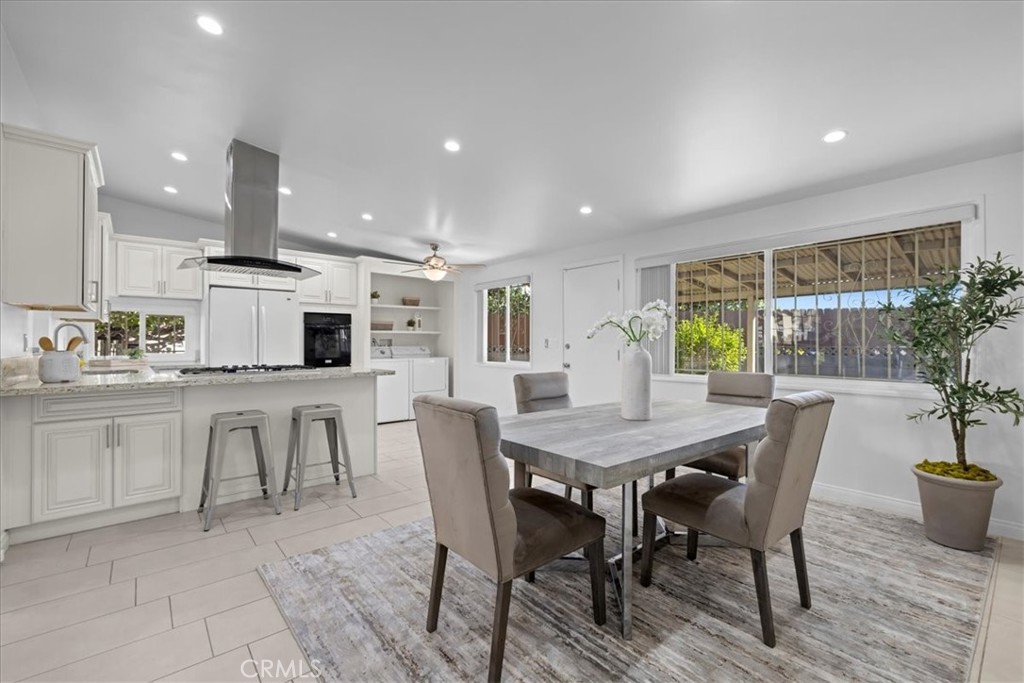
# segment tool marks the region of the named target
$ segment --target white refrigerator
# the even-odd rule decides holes
[[[303,333],[302,316],[296,292],[218,287],[211,287],[209,301],[209,366],[233,365],[298,365],[303,363]]]

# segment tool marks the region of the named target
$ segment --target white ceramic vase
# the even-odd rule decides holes
[[[651,420],[651,385],[652,363],[651,357],[647,350],[636,344],[631,344],[626,347],[623,358],[622,373],[621,416],[627,420]]]

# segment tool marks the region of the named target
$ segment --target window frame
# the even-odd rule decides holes
[[[732,242],[680,251],[636,260],[637,279],[641,268],[670,265],[670,282],[675,284],[677,263],[725,258],[754,253],[763,253],[766,264],[774,264],[774,251],[850,239],[866,238],[891,232],[927,227],[931,225],[957,221],[961,223],[960,268],[969,265],[980,255],[986,254],[985,215],[984,196],[951,204],[848,223],[777,234],[742,242]],[[765,343],[763,364],[766,372],[776,377],[776,389],[787,390],[821,389],[835,393],[916,398],[931,398],[934,391],[924,383],[885,379],[848,378],[828,376],[776,375],[772,343]],[[687,384],[706,384],[706,374],[676,374],[674,338],[669,373],[652,375],[653,381]],[[763,293],[766,302],[774,300],[774,279],[766,266]],[[775,315],[765,315],[764,331],[765,339],[775,339]]]
[[[534,301],[532,275],[517,276],[496,281],[480,283],[476,286],[478,299],[478,309],[480,317],[478,328],[479,340],[478,355],[478,364],[489,367],[506,367],[522,369],[528,369],[532,367],[534,326],[532,322]],[[511,288],[524,285],[530,288],[529,312],[530,326],[529,340],[530,344],[530,361],[511,360],[512,349],[511,338]],[[505,352],[505,359],[501,361],[493,361],[488,359],[487,338],[488,312],[488,292],[495,289],[505,289],[505,313],[504,326],[507,342]]]
[[[139,342],[147,364],[152,366],[189,364],[199,362],[201,355],[200,313],[197,306],[184,303],[159,302],[148,299],[124,297],[112,299],[110,307],[111,312],[131,311],[139,313]],[[147,315],[162,316],[183,316],[185,331],[184,351],[176,353],[162,354],[154,354],[146,353],[146,326],[145,321]]]

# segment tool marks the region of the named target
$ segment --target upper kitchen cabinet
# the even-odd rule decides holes
[[[178,245],[168,241],[118,237],[115,242],[115,296],[124,296],[176,299],[203,299],[202,271],[196,268],[179,269],[179,265],[186,259],[202,256],[202,251],[196,248]]]
[[[104,183],[98,152],[95,145],[5,124],[0,135],[0,260],[2,299],[5,303],[33,309],[87,312],[99,317],[102,306],[103,243],[97,208],[97,191]]]
[[[299,281],[298,290],[300,303],[318,303],[345,306],[356,306],[358,302],[357,293],[357,264],[350,261],[307,258],[303,255],[299,255],[298,263],[318,271],[321,275]]]

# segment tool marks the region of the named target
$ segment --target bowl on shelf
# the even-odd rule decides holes
[[[418,297],[402,297],[402,304],[405,306],[419,306],[421,299]]]
[[[392,330],[394,325],[394,321],[371,321],[370,326],[371,331],[383,331]]]

